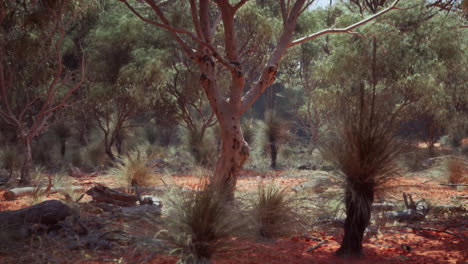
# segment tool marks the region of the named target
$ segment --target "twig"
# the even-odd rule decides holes
[[[425,228],[410,226],[407,227],[410,228],[414,230],[423,231],[430,231],[444,233],[449,234],[454,236],[459,237],[466,240],[468,238],[460,234],[455,233],[450,231],[445,230],[440,230],[433,228]]]
[[[439,185],[448,186],[468,186],[468,184],[441,184]]]
[[[301,236],[307,239],[318,241],[320,242],[324,240],[316,237],[313,237],[305,234]]]
[[[318,248],[324,244],[328,242],[327,240],[311,236],[305,234],[301,236],[303,237],[310,240],[319,241],[319,243],[318,244],[311,247],[306,250],[306,252],[310,252]]]
[[[306,250],[306,252],[310,252],[316,249],[317,249],[324,244],[328,242],[327,240],[322,240],[321,242],[316,245],[313,246]]]

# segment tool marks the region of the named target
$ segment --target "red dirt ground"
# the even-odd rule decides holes
[[[360,259],[344,259],[336,257],[332,254],[338,249],[342,234],[328,231],[308,234],[328,241],[310,253],[306,250],[320,242],[301,237],[284,238],[273,242],[263,242],[243,240],[233,240],[226,252],[218,253],[214,258],[214,264],[284,264],[321,263],[325,264],[354,263],[368,264],[385,263],[393,264],[402,263],[451,263],[455,264],[468,263],[468,245],[467,240],[444,233],[429,231],[420,231],[416,233],[410,229],[394,227],[385,227],[384,231],[376,238],[372,238],[364,244],[365,257]],[[420,176],[400,177],[388,184],[386,196],[395,200],[401,200],[401,195],[403,191],[412,193],[415,200],[423,198],[442,204],[449,203],[453,195],[466,196],[468,191],[440,185],[439,181]],[[288,177],[284,172],[279,172],[266,176],[250,172],[243,172],[249,176],[240,178],[237,185],[239,190],[247,192],[256,190],[259,182],[264,179],[270,181],[272,180],[284,187],[291,187],[308,180],[304,177]],[[99,252],[100,257],[96,257],[91,260],[75,260],[68,263],[102,264],[107,263],[143,263],[141,255],[136,259],[131,250],[124,254],[117,252]],[[24,197],[13,201],[3,201],[3,190],[0,190],[0,211],[21,209],[29,205],[29,198]],[[79,180],[74,180],[73,184],[91,187],[98,182],[112,187],[118,185],[108,176],[99,176],[92,178],[86,177]],[[143,262],[150,264],[176,264],[177,257],[156,255],[152,256],[148,252],[148,258]],[[198,177],[182,176],[173,176],[175,184],[195,188],[200,181]],[[459,220],[465,226],[456,231],[466,237],[468,233],[466,229],[466,215]],[[403,244],[410,246],[412,251],[407,252],[402,249]],[[47,199],[56,199],[60,196],[56,194],[47,197]],[[443,228],[436,226],[432,228]]]

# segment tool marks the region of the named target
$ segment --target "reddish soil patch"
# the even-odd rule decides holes
[[[283,238],[273,242],[262,242],[246,240],[234,240],[225,252],[217,254],[214,258],[214,264],[249,264],[322,263],[326,264],[337,263],[360,263],[364,264],[387,263],[461,263],[467,263],[468,257],[466,239],[444,233],[429,231],[414,232],[410,229],[394,226],[386,226],[377,238],[371,238],[364,244],[365,250],[365,257],[361,259],[342,259],[333,255],[338,248],[341,240],[342,231],[338,229],[328,229],[322,232],[309,235],[328,241],[310,253],[306,250],[320,242],[302,237]],[[387,184],[385,196],[393,200],[401,201],[402,192],[412,193],[415,200],[424,198],[438,204],[450,203],[452,196],[466,196],[468,191],[441,185],[439,181],[420,176],[400,177]],[[110,251],[100,251],[96,253],[89,259],[83,259],[83,255],[79,253],[68,255],[66,259],[71,263],[101,264],[106,263],[139,263],[164,264],[174,264],[178,261],[175,256],[153,255],[149,248],[147,255],[136,254],[129,248]],[[283,187],[292,187],[310,179],[306,177],[289,177],[282,172],[276,172],[268,175],[264,175],[252,172],[243,172],[244,176],[238,180],[238,190],[242,192],[255,192],[261,181],[274,182]],[[120,185],[110,176],[89,177],[72,180],[73,185],[85,186],[90,188],[98,183],[113,187]],[[25,197],[12,201],[3,201],[3,191],[0,189],[0,211],[20,209],[29,205],[30,198]],[[182,176],[173,176],[175,184],[191,188],[196,188],[200,182],[200,177]],[[454,220],[462,227],[452,230],[466,237],[468,233],[465,229],[468,221],[465,214]],[[61,195],[56,194],[47,196],[47,199],[57,199]],[[423,226],[429,228],[436,228],[440,230],[444,226]],[[410,247],[411,251],[405,251],[401,245],[406,245]]]

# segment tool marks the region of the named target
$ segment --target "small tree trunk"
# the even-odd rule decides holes
[[[276,169],[277,164],[277,146],[275,141],[271,141],[270,143],[271,159],[271,167],[272,169]]]
[[[32,155],[31,146],[29,140],[25,139],[23,140],[24,144],[24,160],[21,171],[21,175],[20,182],[18,182],[22,185],[29,185],[31,182],[31,175],[32,159]]]
[[[62,160],[65,156],[66,152],[66,140],[62,140],[61,143],[61,154]]]
[[[435,157],[435,148],[434,143],[435,143],[432,139],[429,143],[428,141],[428,152],[430,156],[431,157]]]
[[[345,196],[346,214],[347,214],[344,226],[344,237],[340,247],[336,252],[336,256],[349,257],[358,257],[362,256],[362,245],[364,232],[369,223],[370,219],[374,193],[372,185],[360,185],[352,191],[347,189]]]
[[[236,183],[241,169],[249,156],[249,148],[243,137],[240,124],[240,113],[239,116],[232,115],[219,122],[221,133],[221,151],[217,161],[213,178],[213,182],[220,192],[226,195],[226,200],[233,200]]]
[[[119,136],[117,136],[116,141],[116,145],[117,153],[120,155],[122,155],[122,147],[123,141],[121,137]]]
[[[191,256],[187,258],[183,258],[177,263],[184,264],[211,264],[212,262],[209,258],[201,257],[193,257]]]
[[[105,152],[109,158],[110,158],[112,162],[115,162],[116,160],[116,158],[112,151],[112,146],[108,147],[106,147]]]
[[[86,124],[82,124],[80,127],[79,131],[79,135],[80,143],[85,146],[89,145],[89,141],[87,133],[87,129]]]

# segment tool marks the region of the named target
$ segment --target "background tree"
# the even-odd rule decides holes
[[[208,165],[209,161],[207,157],[212,151],[205,145],[212,145],[211,142],[207,143],[205,136],[208,129],[216,124],[216,119],[204,95],[196,73],[192,70],[195,66],[192,61],[185,57],[174,47],[173,53],[171,75],[170,80],[163,88],[159,90],[159,97],[156,103],[160,103],[173,112],[174,118],[171,122],[176,122],[188,130],[188,139],[189,150],[197,162],[202,165]]]
[[[55,113],[61,110],[69,104],[74,93],[83,83],[85,72],[83,58],[79,60],[77,70],[71,70],[64,65],[63,55],[73,44],[65,43],[67,30],[72,30],[73,24],[83,13],[90,4],[79,1],[72,1],[63,0],[59,1],[32,2],[28,1],[0,1],[2,11],[0,15],[1,34],[0,39],[0,81],[1,101],[0,116],[3,121],[15,130],[23,146],[24,156],[20,184],[29,184],[31,179],[30,172],[32,164],[31,146],[33,139],[48,127]]]
[[[89,54],[90,74],[87,85],[86,102],[93,118],[97,122],[97,127],[102,133],[105,152],[112,162],[118,160],[113,150],[114,146],[120,156],[122,152],[122,145],[126,131],[137,123],[131,123],[138,113],[148,111],[154,100],[160,84],[165,82],[166,74],[161,70],[164,66],[167,45],[163,40],[164,34],[147,25],[142,23],[135,17],[127,12],[125,8],[114,3],[106,3],[100,14],[102,18],[91,30],[86,40]],[[154,59],[146,55],[146,54],[160,54],[160,59]]]

